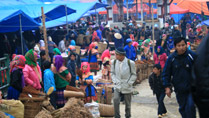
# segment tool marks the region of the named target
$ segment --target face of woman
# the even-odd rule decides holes
[[[82,67],[85,72],[87,68],[87,65],[85,65]]]
[[[55,64],[55,56],[53,59],[53,64]]]
[[[160,48],[157,48],[157,52],[160,52]]]

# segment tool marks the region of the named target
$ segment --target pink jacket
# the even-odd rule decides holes
[[[155,64],[159,64],[160,63],[162,69],[163,69],[167,59],[167,57],[166,53],[161,54],[160,57],[161,58],[158,58],[156,52],[154,55],[154,60]]]
[[[34,69],[35,68],[33,68],[30,66],[26,64],[24,70],[23,68],[23,73],[25,81],[26,86],[27,85],[30,85],[34,87],[35,89],[40,90],[42,88],[40,82],[39,78]],[[42,76],[40,68],[38,64],[37,63],[38,72],[40,73],[40,77],[42,78]]]

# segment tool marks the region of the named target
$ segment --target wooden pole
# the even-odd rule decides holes
[[[46,56],[46,60],[50,61],[49,57],[48,48],[47,34],[46,30],[45,21],[45,16],[43,7],[41,7],[42,15],[43,31],[44,35],[45,49]],[[52,61],[52,60],[51,59],[51,61]]]
[[[154,17],[153,4],[152,7],[152,38],[153,44],[152,42],[153,50],[153,56],[155,52],[154,45]]]

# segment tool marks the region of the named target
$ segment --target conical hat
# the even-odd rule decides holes
[[[121,39],[122,37],[123,36],[119,33],[115,33],[114,36],[116,39]]]

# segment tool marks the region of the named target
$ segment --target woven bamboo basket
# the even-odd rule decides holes
[[[104,99],[102,99],[103,95],[102,94],[102,87],[95,87],[97,91],[97,102],[100,103],[104,103]]]
[[[75,46],[76,52],[78,54],[80,54],[80,51],[81,47],[79,46]]]
[[[41,108],[43,101],[47,98],[43,97],[36,97],[32,98],[19,98],[24,105],[24,118],[34,118],[41,110]]]
[[[99,104],[99,107],[100,117],[113,117],[114,115],[114,106],[112,105],[103,104]]]
[[[107,44],[103,43],[98,43],[98,53],[102,53],[106,50],[107,46]]]
[[[112,99],[112,86],[106,86],[105,89],[105,97],[106,95],[105,102],[107,104],[113,104],[111,103]]]

